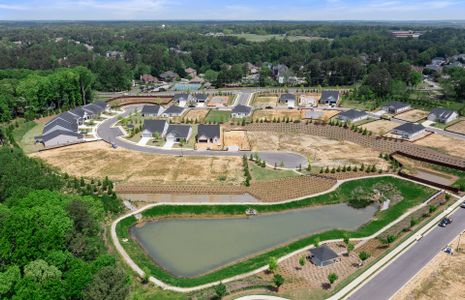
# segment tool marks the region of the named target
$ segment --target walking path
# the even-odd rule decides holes
[[[111,235],[113,243],[116,249],[120,254],[124,260],[139,276],[143,277],[145,273],[130,257],[122,246],[116,233],[116,225],[122,220],[130,216],[140,214],[146,210],[157,206],[166,205],[192,205],[192,203],[154,203],[128,213],[120,217],[113,222],[111,226]],[[149,280],[161,288],[178,292],[184,292],[184,293],[196,291],[211,287],[219,284],[220,282],[225,283],[245,278],[267,270],[269,265],[265,265],[265,266],[244,274],[240,274],[223,280],[202,285],[189,288],[183,288],[170,285],[163,282],[152,276],[150,276]],[[367,237],[354,240],[363,241],[372,239],[407,217],[411,212],[429,204],[427,203],[431,198],[418,206],[409,210],[403,215],[395,221],[391,223],[377,232]],[[391,176],[405,180],[407,180],[396,175],[392,175],[381,175],[362,177],[340,180],[329,190],[311,196],[309,197],[314,197],[332,192],[342,184],[349,181],[358,180],[367,178]],[[278,259],[278,263],[290,257],[312,248],[313,244],[293,252]],[[286,203],[301,200],[309,196],[275,203],[257,203],[255,202],[249,203],[255,205],[273,205],[281,203]],[[244,204],[247,202],[242,202],[238,203],[198,203],[195,205],[219,205]],[[334,240],[324,241],[324,243],[337,242],[343,241],[341,239],[336,239]],[[428,186],[434,189],[438,190],[436,187]],[[429,186],[424,184],[422,185]]]

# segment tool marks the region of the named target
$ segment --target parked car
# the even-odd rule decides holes
[[[452,223],[452,219],[445,217],[447,218],[443,218],[438,225],[441,227],[445,227],[451,223]]]
[[[463,202],[460,206],[461,208],[465,208],[465,202]]]

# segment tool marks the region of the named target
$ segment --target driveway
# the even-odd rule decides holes
[[[97,128],[97,135],[105,141],[116,145],[116,146],[130,150],[147,153],[158,154],[179,155],[180,151],[175,149],[165,149],[157,147],[145,146],[132,143],[121,138],[124,134],[119,127],[112,127],[118,120],[118,115],[113,117],[102,122]],[[297,153],[289,152],[265,151],[261,151],[257,154],[268,164],[273,166],[276,162],[279,166],[282,162],[285,168],[297,168],[300,166],[304,169],[307,165],[307,158]],[[188,156],[221,156],[240,157],[244,155],[248,156],[252,153],[249,151],[232,152],[224,151],[195,150],[183,149],[183,155]],[[121,114],[119,116],[124,117],[137,109],[140,110],[142,106],[140,105],[134,105],[125,108],[125,111]]]

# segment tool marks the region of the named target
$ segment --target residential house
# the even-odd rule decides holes
[[[181,107],[185,107],[187,104],[190,95],[186,93],[178,93],[180,94],[175,94],[173,97],[173,102],[176,103],[177,103],[177,105]]]
[[[296,97],[294,94],[286,93],[285,93],[280,95],[279,102],[281,104],[288,104],[286,105],[290,108],[294,108],[296,105]]]
[[[183,114],[184,110],[184,108],[179,106],[174,105],[170,105],[165,111],[161,113],[161,116],[166,117],[175,117],[180,116]]]
[[[40,139],[36,139],[37,142],[39,142],[43,143],[45,147],[51,147],[68,144],[72,143],[76,143],[82,141],[83,137],[82,135],[76,132],[74,132],[66,130],[55,130],[41,136]]]
[[[320,100],[320,103],[323,104],[331,106],[336,106],[338,103],[340,98],[340,94],[338,90],[323,90],[322,93]]]
[[[47,123],[44,127],[42,133],[42,135],[46,135],[54,131],[60,130],[64,131],[77,132],[78,130],[78,126],[77,122],[71,123],[60,118],[54,118],[54,119]]]
[[[455,111],[450,110],[442,108],[434,108],[428,116],[428,120],[435,122],[438,122],[446,124],[458,118],[458,113]]]
[[[436,57],[432,59],[431,64],[434,65],[440,66],[444,65],[447,61],[445,58],[441,57]]]
[[[258,67],[253,64],[249,62],[247,62],[246,64],[245,62],[245,66],[247,73],[248,74],[252,74],[250,75],[257,74],[260,72],[260,71]]]
[[[243,118],[251,115],[252,109],[251,107],[243,105],[236,105],[232,110],[231,116],[234,118]]]
[[[158,78],[155,77],[150,74],[144,74],[140,76],[140,81],[146,84],[155,83],[159,81]]]
[[[368,119],[369,115],[364,111],[354,109],[350,109],[350,110],[345,111],[338,114],[336,118],[344,122],[349,122],[353,123]]]
[[[206,94],[193,94],[189,96],[188,102],[191,103],[195,104],[198,106],[204,106],[208,99],[208,95]]]
[[[169,126],[168,122],[165,120],[144,120],[144,122],[142,132],[142,137],[147,137],[149,138],[155,136],[153,135],[157,135],[160,137],[164,137],[166,133]]]
[[[411,106],[412,105],[401,102],[395,101],[387,104],[382,107],[383,110],[390,114],[398,114],[402,112],[404,112],[412,108],[411,107]]]
[[[176,125],[170,124],[166,133],[166,141],[171,142],[178,143],[182,140],[187,141],[190,139],[192,132],[192,127],[189,125],[184,125],[174,124]]]
[[[219,144],[220,142],[220,126],[218,125],[206,125],[202,124],[198,126],[198,130],[197,141],[199,143],[206,143]]]
[[[312,263],[319,267],[323,267],[331,264],[339,260],[339,257],[337,253],[332,250],[332,249],[325,245],[315,248],[309,250],[310,254],[310,259]]]
[[[194,69],[190,67],[185,69],[186,74],[192,78],[198,77],[197,76],[197,71]]]
[[[282,84],[286,83],[291,73],[289,69],[286,65],[280,64],[279,65],[273,66],[272,71],[273,76],[278,83]]]
[[[415,31],[410,30],[406,31],[392,31],[391,33],[394,37],[399,38],[409,38],[407,37],[414,38],[418,38],[426,32],[422,31]]]
[[[176,73],[172,71],[167,71],[163,73],[158,76],[164,81],[168,81],[166,82],[172,81],[179,77],[180,76]]]
[[[105,54],[106,59],[107,58],[114,59],[124,59],[124,53],[119,51],[107,51]]]
[[[393,134],[399,135],[402,138],[408,140],[412,140],[426,133],[426,128],[423,126],[419,124],[411,123],[405,123],[393,129]]]
[[[156,117],[160,114],[161,110],[161,107],[158,105],[144,105],[141,111],[141,115],[144,117]]]

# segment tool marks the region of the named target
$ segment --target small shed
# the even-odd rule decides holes
[[[308,250],[310,251],[310,259],[316,266],[321,267],[331,264],[338,260],[339,258],[338,254],[333,251],[332,249],[325,245],[312,249]]]

